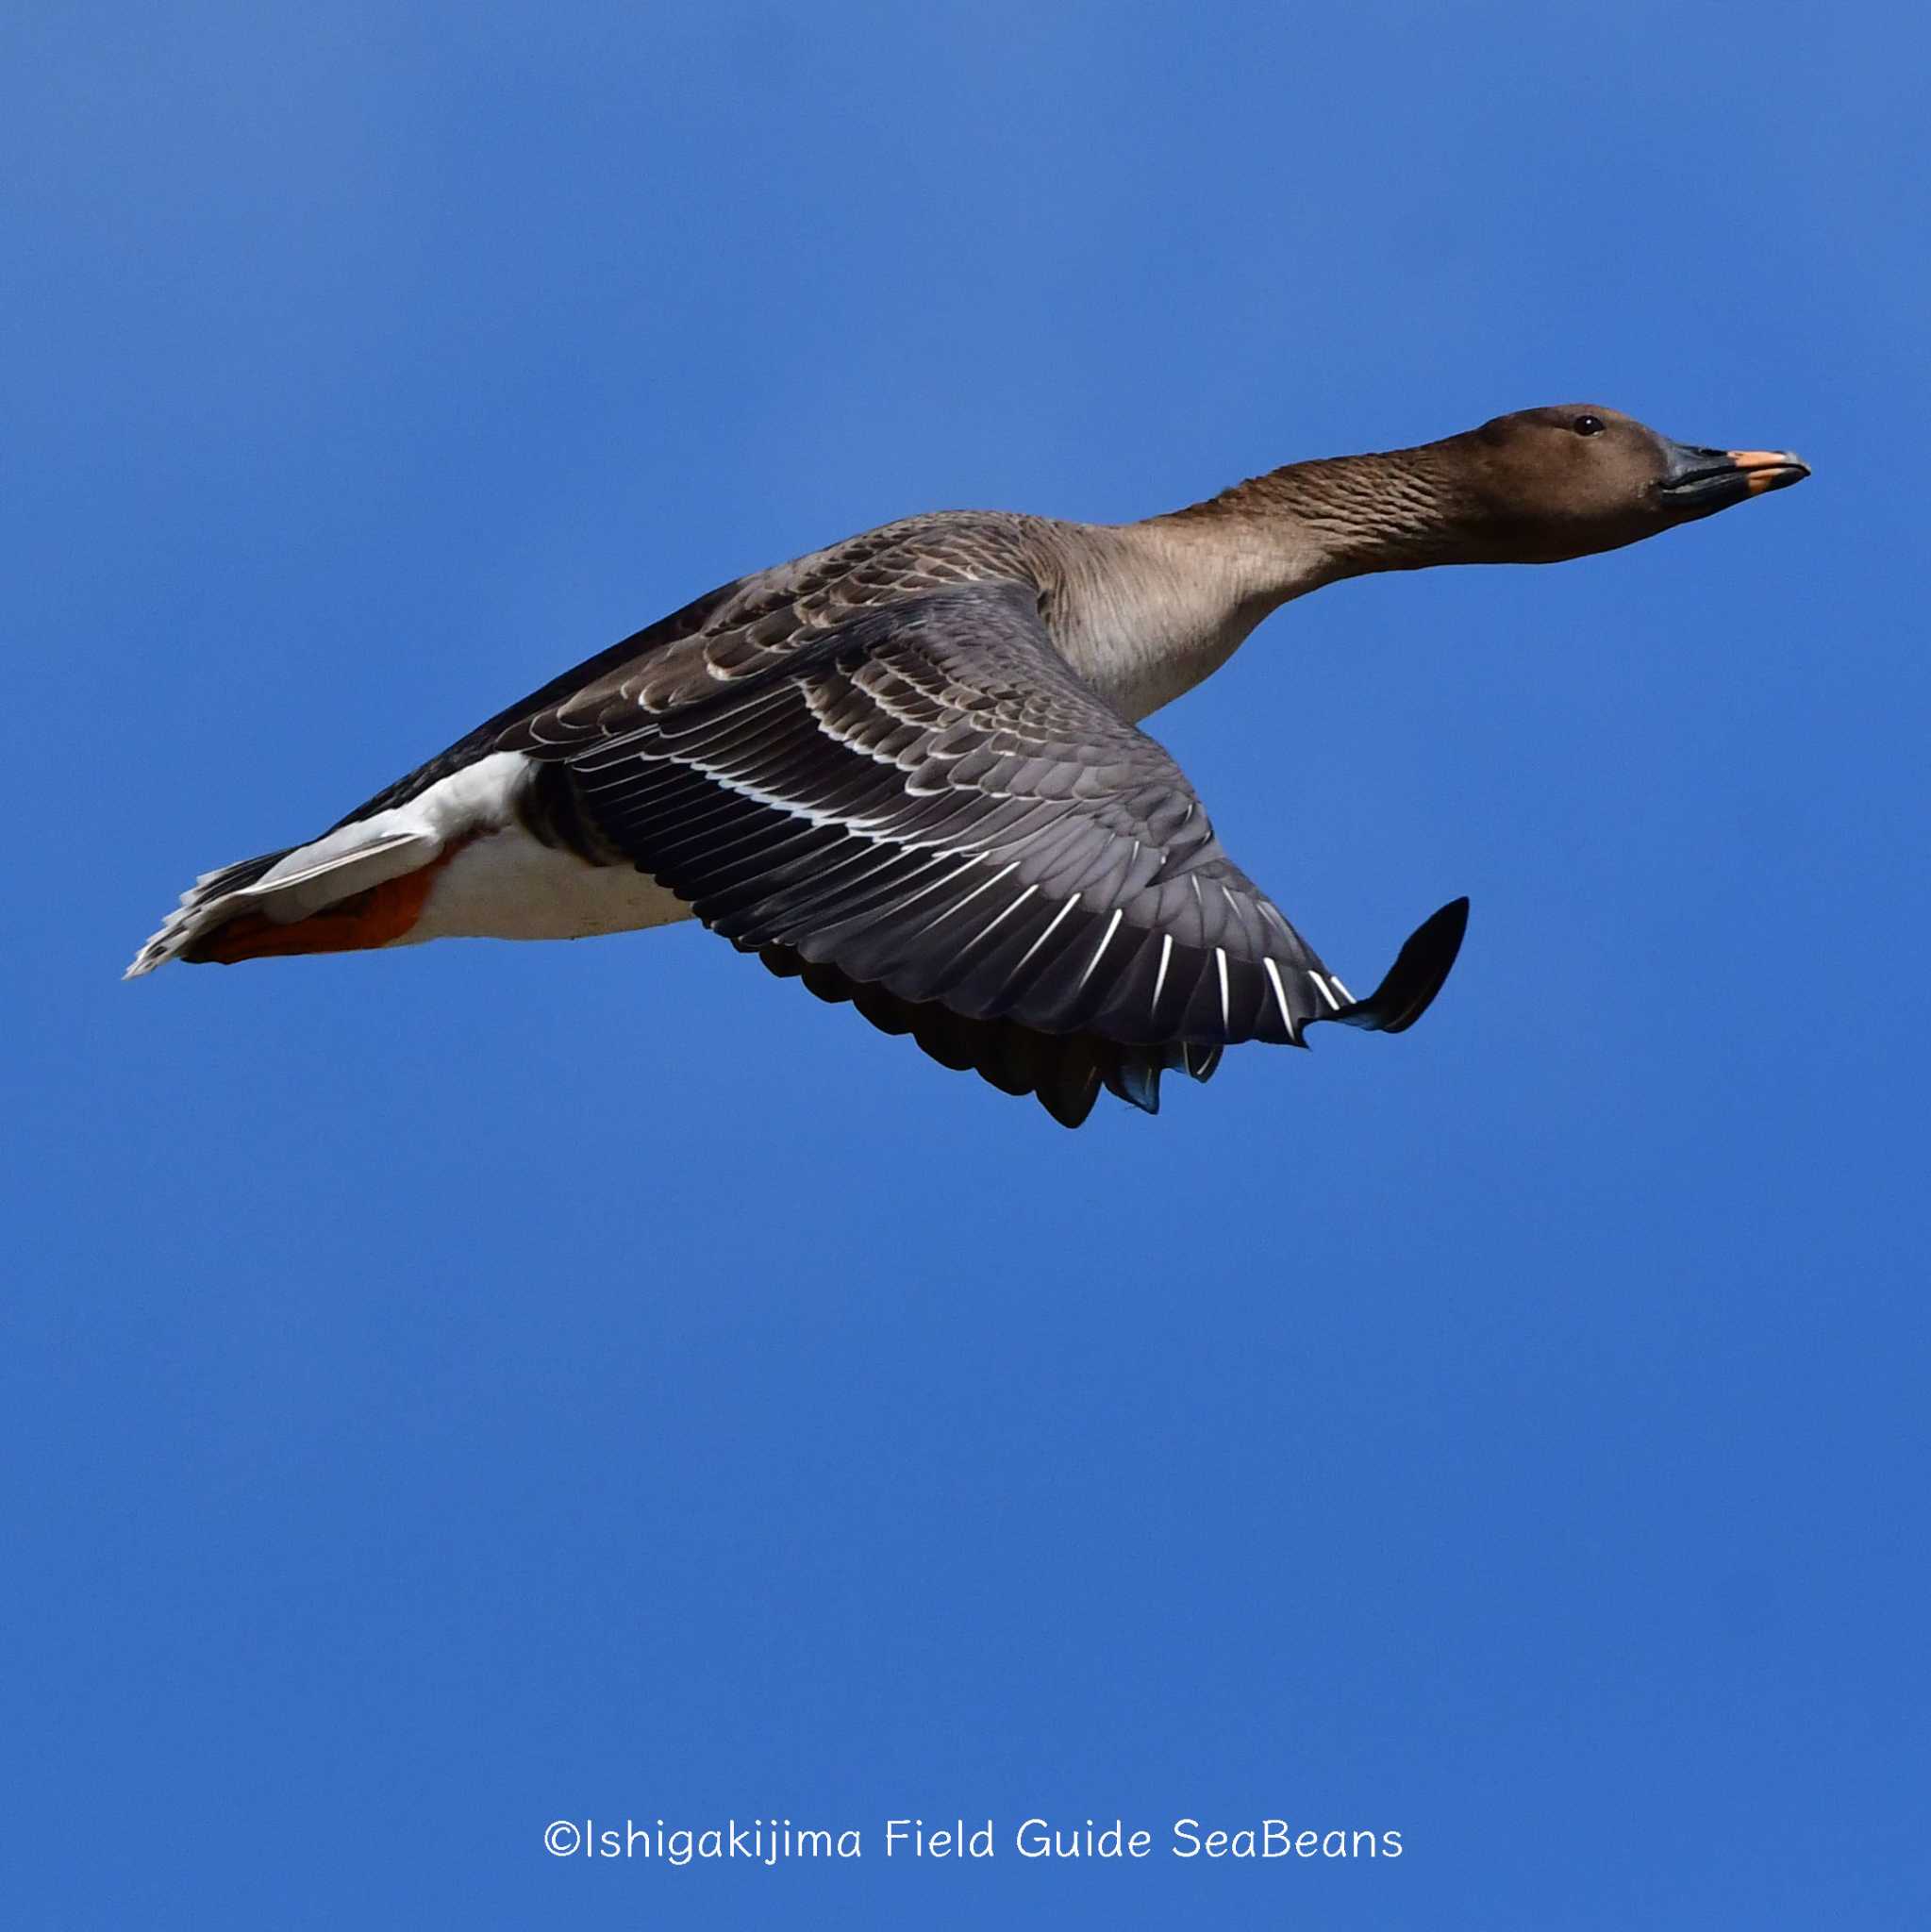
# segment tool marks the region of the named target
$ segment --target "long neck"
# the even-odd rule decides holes
[[[1234,486],[1208,500],[1152,521],[1184,544],[1200,544],[1238,560],[1257,591],[1277,602],[1343,577],[1377,571],[1418,568],[1468,558],[1476,510],[1440,444],[1295,463]]]
[[[1189,508],[1122,526],[1086,526],[1078,543],[1056,548],[1043,569],[1053,584],[1055,638],[1071,662],[1135,717],[1143,716],[1210,675],[1267,614],[1293,597],[1356,574],[1456,560],[1467,555],[1467,510],[1457,503],[1449,466],[1425,445],[1418,449],[1296,464],[1245,482]]]

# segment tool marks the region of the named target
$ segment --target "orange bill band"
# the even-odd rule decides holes
[[[1809,475],[1808,467],[1790,451],[1726,451],[1731,461],[1745,474],[1748,491],[1753,495],[1797,482]]]

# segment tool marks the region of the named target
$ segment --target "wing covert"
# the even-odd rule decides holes
[[[906,597],[781,641],[744,670],[694,653],[647,677],[616,675],[515,724],[498,742],[562,769],[583,811],[608,845],[688,902],[705,924],[826,998],[848,999],[885,1031],[910,1032],[929,1054],[1014,1091],[1037,1091],[1057,1117],[1077,1124],[1102,1083],[1151,1110],[1161,1069],[1177,1064],[1204,1078],[1223,1047],[1253,1039],[1299,1045],[1306,1024],[1330,1018],[1382,1028],[1412,1023],[1454,958],[1439,929],[1403,978],[1398,1004],[1356,1003],[1271,902],[1227,856],[1178,764],[1074,673],[1051,643],[1029,584],[983,580]]]

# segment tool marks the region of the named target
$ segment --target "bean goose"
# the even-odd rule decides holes
[[[970,510],[916,515],[721,587],[553,680],[369,800],[321,837],[205,874],[128,969],[402,945],[441,937],[571,938],[647,927],[692,917],[823,999],[849,1002],[870,1022],[1077,1126],[1104,1087],[1151,1113],[1167,1068],[1206,1079],[1230,1043],[1298,1044],[1322,1021],[1398,1033],[1421,1016],[1454,964],[1468,909],[1458,899],[1421,925],[1375,991],[1357,999],[1223,849],[1185,774],[1135,723],[1203,680],[1280,604],[1359,574],[1454,563],[1556,561],[1623,546],[1806,476],[1792,454],[1686,447],[1607,408],[1584,405],[1522,411],[1414,449],[1291,464],[1176,512],[1117,527]]]

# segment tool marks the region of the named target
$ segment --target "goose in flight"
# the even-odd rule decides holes
[[[1004,512],[944,511],[907,518],[716,589],[512,704],[312,840],[204,874],[127,970],[392,946],[448,937],[572,939],[696,919],[777,973],[1012,1094],[1032,1094],[1064,1125],[1084,1122],[1102,1088],[1153,1113],[1164,1069],[1207,1078],[1226,1046],[1250,1041],[1298,1045],[1323,1021],[1398,1033],[1426,1009],[1457,957],[1468,902],[1447,905],[1413,933],[1379,987],[1357,999],[1222,847],[1187,775],[1136,723],[1215,672],[1260,620],[1289,599],[1355,575],[1453,563],[1555,561],[1614,549],[1805,478],[1793,454],[1685,446],[1600,405],[1523,410],[1420,447],[1290,464],[1182,510],[1115,527]]]

